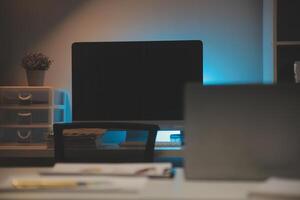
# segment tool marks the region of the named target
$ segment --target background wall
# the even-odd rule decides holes
[[[262,53],[262,0],[256,0],[68,0],[64,1],[58,0],[0,0],[1,17],[0,78],[0,85],[22,85],[26,83],[25,72],[20,67],[20,61],[25,52],[37,51],[42,52],[52,58],[54,62],[46,77],[46,84],[52,86],[71,90],[71,43],[78,41],[109,41],[132,40],[168,40],[187,39],[204,40],[204,80],[206,84],[223,83],[253,83],[262,82],[263,78]]]

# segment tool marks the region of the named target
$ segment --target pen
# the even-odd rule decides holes
[[[14,179],[16,180],[12,180],[12,186],[17,189],[49,189],[68,188],[73,188],[81,186],[93,185],[108,184],[110,183],[106,181],[98,181],[88,182],[84,181],[66,180],[44,180],[46,179],[37,180],[31,179],[33,180],[18,180]]]
[[[148,173],[155,172],[156,170],[156,168],[154,167],[146,167],[148,168],[143,168],[138,170],[133,174],[138,175],[144,175]]]

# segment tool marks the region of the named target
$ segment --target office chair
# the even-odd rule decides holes
[[[154,157],[154,150],[156,135],[159,127],[156,125],[133,123],[105,122],[74,122],[72,123],[64,123],[54,124],[55,159],[55,162],[152,162]],[[115,144],[102,144],[101,140],[107,136],[108,132],[121,133],[128,132],[133,131],[135,134],[140,133],[146,134],[146,139],[142,142],[132,142],[134,141]]]

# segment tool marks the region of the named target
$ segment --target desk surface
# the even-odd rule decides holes
[[[144,190],[139,193],[134,194],[114,193],[116,194],[106,193],[59,193],[42,193],[34,192],[18,193],[4,192],[0,193],[0,199],[75,199],[145,199],[150,200],[163,199],[167,200],[182,199],[189,199],[213,200],[217,199],[224,200],[246,200],[248,191],[257,186],[259,182],[216,181],[189,181],[185,180],[183,169],[179,168],[176,171],[176,176],[172,179],[151,179]],[[25,174],[36,174],[38,169],[47,169],[45,168],[0,168],[0,180],[3,180],[10,175]]]

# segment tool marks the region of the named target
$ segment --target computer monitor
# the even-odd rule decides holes
[[[203,83],[203,49],[201,41],[133,41],[128,42],[81,42],[72,44],[72,93],[73,121],[126,121],[159,123],[176,121],[178,126],[183,120],[183,92],[185,83],[193,81]]]

